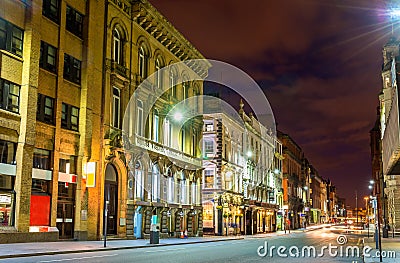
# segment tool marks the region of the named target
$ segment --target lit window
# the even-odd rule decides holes
[[[143,192],[144,188],[143,181],[143,171],[140,162],[136,162],[135,167],[135,197],[140,200],[143,200]]]
[[[137,103],[137,133],[139,136],[143,136],[143,105],[142,101],[138,100]]]
[[[204,169],[204,188],[214,188],[214,170],[210,169],[206,169],[205,171]]]
[[[171,137],[172,133],[172,127],[169,119],[165,119],[164,124],[164,145],[171,147],[171,143],[172,139]]]
[[[24,31],[11,23],[0,18],[0,49],[6,50],[12,53],[21,57],[22,57],[23,43],[23,37]]]
[[[214,128],[212,123],[210,124],[206,124],[206,131],[213,131],[213,127]]]
[[[157,142],[159,142],[159,117],[158,110],[155,109],[154,111],[153,128],[153,140]]]
[[[144,79],[145,78],[147,77],[147,59],[145,51],[142,45],[139,49],[139,76]]]
[[[41,41],[40,58],[39,64],[41,68],[43,68],[52,72],[55,73],[57,68],[56,62],[57,58],[57,48],[56,48],[49,44],[45,42]]]
[[[123,55],[122,43],[119,31],[116,29],[114,29],[113,34],[113,59],[116,63],[121,64],[122,64],[122,53]]]
[[[54,99],[45,95],[38,93],[38,97],[37,114],[37,120],[51,124],[54,124]]]
[[[79,125],[79,110],[78,108],[68,104],[62,103],[62,110],[61,127],[67,129],[78,131]]]
[[[174,69],[171,69],[169,75],[169,86],[171,89],[171,93],[172,97],[175,97],[175,99],[177,95],[176,92],[177,76],[177,75]]]
[[[112,104],[113,110],[113,118],[112,122],[114,127],[119,128],[120,128],[120,111],[121,107],[120,106],[121,102],[120,97],[120,89],[113,87],[113,106]]]
[[[204,140],[204,150],[206,154],[213,154],[214,152],[214,142],[211,140]]]
[[[162,67],[161,62],[159,58],[157,58],[155,62],[155,79],[156,87],[159,89],[163,88],[162,87],[162,83],[163,79],[162,76],[162,72],[160,71]]]
[[[77,156],[69,156],[68,159],[64,158],[60,158],[59,161],[59,171],[63,173],[74,174],[78,173],[77,172]]]

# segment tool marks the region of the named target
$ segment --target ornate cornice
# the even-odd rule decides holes
[[[147,0],[131,0],[132,8],[132,19],[159,42],[178,58],[183,61],[194,59],[206,59],[164,16],[159,13],[155,7],[150,4]],[[207,77],[208,69],[211,65],[208,61],[202,62],[191,62],[187,64],[193,71],[203,78]]]

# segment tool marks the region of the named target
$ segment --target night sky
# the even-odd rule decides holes
[[[364,0],[283,0],[278,1],[262,0],[237,1],[233,0],[191,0],[149,0],[206,58],[225,61],[238,67],[245,71],[259,83],[271,104],[279,130],[289,134],[302,148],[306,156],[324,178],[330,178],[337,187],[339,195],[346,198],[348,204],[355,205],[355,192],[357,188],[359,200],[363,201],[363,196],[369,194],[368,184],[371,174],[369,139],[369,132],[375,121],[381,82],[382,48],[391,35],[390,17],[384,13],[384,1]]]

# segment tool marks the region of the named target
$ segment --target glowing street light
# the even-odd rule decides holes
[[[182,113],[178,112],[177,111],[174,115],[174,119],[177,121],[181,121],[183,117]]]
[[[252,156],[252,152],[250,151],[247,152],[247,157],[251,158],[250,157]]]

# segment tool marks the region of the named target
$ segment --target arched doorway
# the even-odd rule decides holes
[[[107,164],[105,176],[105,200],[108,201],[107,210],[107,235],[117,235],[117,224],[118,214],[117,216],[118,208],[118,181],[117,172],[115,168],[112,164]]]

